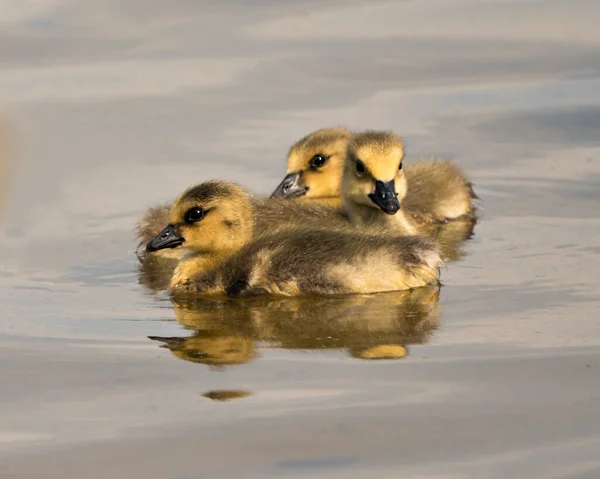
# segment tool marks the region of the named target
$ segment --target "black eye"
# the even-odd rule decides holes
[[[399,168],[397,169],[402,170],[403,166],[403,165],[402,161],[399,165]]]
[[[317,154],[311,159],[310,164],[311,168],[318,168],[322,167],[327,161],[329,159],[325,156],[321,154]]]
[[[360,160],[356,160],[355,165],[357,173],[362,174],[366,173],[366,169],[363,162]]]
[[[190,209],[185,213],[184,221],[189,224],[197,222],[201,220],[205,215],[205,210],[199,207],[195,207]]]

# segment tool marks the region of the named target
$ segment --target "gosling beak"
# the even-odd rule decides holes
[[[301,172],[296,172],[287,174],[283,180],[278,186],[275,191],[271,194],[270,198],[279,197],[296,197],[305,195],[308,191],[308,187],[303,187],[299,185],[299,183],[301,176]]]
[[[375,186],[375,192],[368,195],[370,199],[386,213],[393,216],[400,208],[400,203],[397,198],[398,195],[395,190],[395,181],[393,180],[386,183],[376,179]]]
[[[158,235],[147,244],[146,249],[147,252],[152,252],[163,249],[170,248],[174,248],[181,245],[185,241],[182,237],[177,234],[173,225],[169,225],[161,231]]]

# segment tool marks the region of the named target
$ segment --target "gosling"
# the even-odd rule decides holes
[[[360,154],[380,163],[391,161],[399,166],[395,153],[404,154],[403,141],[392,132],[381,132],[369,131],[353,135],[349,130],[339,127],[318,130],[304,137],[291,147],[288,154],[287,175],[273,193],[271,197],[284,197],[305,198],[337,205],[335,198],[342,200],[342,180],[345,161],[349,145],[353,145],[349,153],[356,155],[356,148],[361,149]],[[462,170],[452,161],[445,159],[434,159],[421,161],[402,169],[407,184],[402,205],[408,215],[417,218],[419,222],[442,223],[457,219],[472,218],[475,210],[473,200],[477,198],[472,185]]]
[[[351,228],[340,227],[328,229],[309,227],[280,228],[271,233],[253,235],[256,222],[255,209],[251,195],[238,185],[217,181],[210,181],[189,189],[178,198],[171,211],[170,224],[147,245],[147,251],[151,252],[169,248],[185,248],[186,254],[176,268],[171,279],[170,288],[174,295],[224,295],[235,297],[262,295],[292,296],[315,295],[319,296],[403,290],[427,285],[438,281],[441,262],[438,248],[427,239],[411,236],[373,236],[359,233]]]
[[[425,234],[431,230],[431,226],[463,217],[472,217],[474,213],[472,199],[474,195],[470,184],[452,163],[431,163],[418,166],[413,170],[415,174],[407,178],[403,163],[404,151],[402,139],[392,132],[376,131],[367,131],[353,136],[348,144],[341,184],[342,197],[345,211],[352,223],[363,226],[386,226],[402,234]]]

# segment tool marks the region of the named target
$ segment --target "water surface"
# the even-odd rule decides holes
[[[600,133],[600,4],[594,0],[329,2],[210,2],[5,0],[0,21],[0,111],[13,139],[1,219],[0,316],[0,478],[136,477],[185,479],[211,477],[560,478],[600,477],[600,389],[600,321]],[[189,184],[216,177],[240,182],[256,193],[269,193],[281,179],[288,146],[313,129],[338,124],[354,128],[392,128],[405,137],[408,163],[432,155],[452,157],[471,174],[482,200],[482,217],[462,259],[442,271],[443,287],[416,292],[316,301],[273,301],[240,307],[237,303],[178,304],[139,285],[133,226],[148,205],[171,200]]]

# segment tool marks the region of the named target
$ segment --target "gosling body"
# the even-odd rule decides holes
[[[248,296],[268,294],[281,296],[328,295],[367,293],[408,289],[426,285],[437,281],[441,262],[438,249],[432,242],[422,238],[363,234],[350,227],[328,229],[313,227],[283,227],[272,232],[255,235],[254,230],[256,224],[255,205],[250,194],[239,186],[230,183],[211,181],[187,190],[177,201],[172,209],[169,226],[147,245],[149,252],[172,247],[183,247],[187,254],[179,263],[171,279],[170,288],[174,294]]]
[[[200,295],[226,295],[236,297],[263,295],[285,296],[362,294],[409,289],[428,285],[438,280],[440,257],[435,245],[415,236],[389,238],[351,234],[339,231],[306,229],[282,231],[258,238],[218,266],[204,270],[204,257],[196,263],[194,255],[187,259],[175,273],[171,285],[173,292]]]
[[[413,165],[406,165],[405,174],[407,182],[407,192],[403,200],[402,207],[419,222],[442,223],[459,219],[471,219],[475,217],[475,209],[473,201],[478,198],[474,191],[472,183],[457,164],[447,159],[433,159],[422,161]]]

